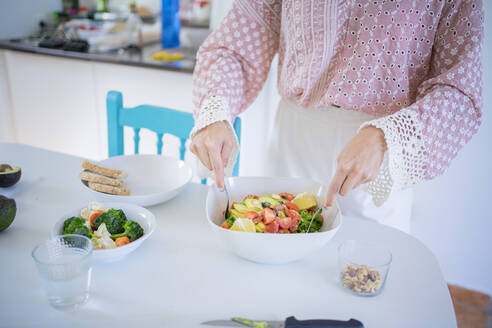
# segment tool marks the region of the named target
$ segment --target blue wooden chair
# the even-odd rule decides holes
[[[194,124],[193,114],[189,113],[162,107],[158,107],[149,105],[142,105],[131,108],[123,108],[123,98],[121,92],[115,91],[109,91],[107,95],[108,146],[109,157],[116,156],[124,154],[124,139],[123,126],[133,127],[134,133],[134,153],[138,155],[140,138],[139,134],[141,128],[149,129],[157,134],[157,154],[162,154],[163,143],[162,138],[167,133],[177,136],[180,140],[180,159],[184,160],[185,153],[186,149],[185,145]],[[241,121],[239,117],[234,121],[234,129],[240,143],[241,131]],[[239,164],[239,154],[233,172],[234,176],[238,176]],[[206,179],[202,179],[202,183],[206,184]]]

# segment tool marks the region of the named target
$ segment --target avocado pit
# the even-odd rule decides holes
[[[6,173],[12,171],[13,169],[10,165],[6,164],[0,164],[0,173]]]

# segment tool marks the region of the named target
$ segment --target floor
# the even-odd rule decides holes
[[[492,328],[492,306],[491,297],[486,294],[461,287],[453,285],[448,285],[453,302],[458,324],[458,328]]]

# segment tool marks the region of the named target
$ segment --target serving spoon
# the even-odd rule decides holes
[[[307,233],[309,233],[309,231],[311,227],[312,223],[314,219],[320,212],[320,210],[321,212],[323,208],[321,205],[312,217],[310,223],[306,232]]]

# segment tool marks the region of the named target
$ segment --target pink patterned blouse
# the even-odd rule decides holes
[[[193,98],[196,106],[194,132],[216,121],[226,120],[230,122],[251,104],[265,83],[274,54],[279,56],[278,84],[280,94],[311,110],[330,105],[372,114],[376,118],[365,124],[379,127],[384,131],[388,151],[378,177],[367,186],[376,204],[384,202],[392,190],[412,185],[424,179],[434,178],[445,170],[457,153],[478,129],[481,119],[481,46],[483,34],[483,13],[481,0],[288,0],[236,0],[232,9],[225,18],[220,27],[209,36],[198,52],[194,78]]]

